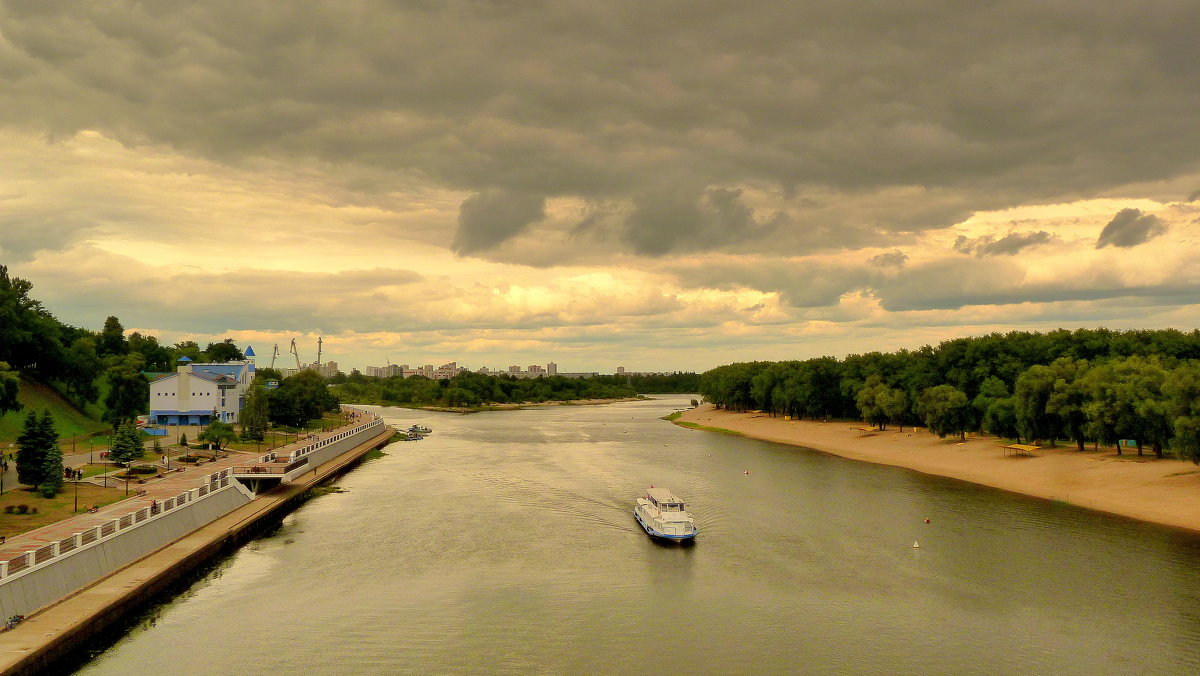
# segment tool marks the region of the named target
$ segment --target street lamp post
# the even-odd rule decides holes
[[[79,481],[75,479],[74,484],[75,484],[74,489],[74,512],[78,512],[78,493]]]

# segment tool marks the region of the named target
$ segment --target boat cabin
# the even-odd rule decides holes
[[[645,498],[660,511],[663,512],[678,511],[679,512],[686,511],[686,505],[683,499],[676,495],[668,489],[650,487],[647,491]]]

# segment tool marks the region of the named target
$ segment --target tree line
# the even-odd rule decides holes
[[[433,380],[422,376],[373,378],[353,373],[330,388],[341,400],[352,403],[410,406],[474,407],[491,404],[560,401],[583,399],[613,399],[637,396],[637,391],[631,387],[601,381],[597,378],[568,378],[561,376],[545,376],[523,379],[505,375],[490,375],[471,372],[463,372],[450,379]]]
[[[943,437],[981,430],[1005,438],[1053,444],[1067,439],[1082,451],[1087,443],[1111,445],[1129,439],[1141,455],[1147,446],[1160,458],[1167,451],[1200,464],[1200,331],[1156,330],[1115,331],[1101,328],[1070,331],[998,333],[946,341],[934,347],[794,361],[733,363],[702,373],[698,390],[711,404],[732,410],[761,410],[770,414],[814,418],[862,419],[883,430],[888,425],[923,425]]]

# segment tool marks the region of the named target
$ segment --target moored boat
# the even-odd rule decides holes
[[[680,541],[689,540],[695,537],[698,531],[687,508],[685,501],[668,489],[651,486],[642,497],[638,498],[634,511],[634,516],[638,522],[649,535],[667,540]]]

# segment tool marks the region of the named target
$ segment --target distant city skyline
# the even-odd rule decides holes
[[[397,3],[373,0],[163,5],[115,0],[103,3],[0,2],[0,258],[62,322],[99,330],[108,314],[166,343],[231,339],[264,355],[298,337],[303,360],[315,360],[315,338],[345,370],[401,359],[500,366],[555,361],[572,370],[702,371],[732,361],[793,359],[920,346],[995,331],[1090,327],[1192,329],[1200,325],[1200,70],[1195,45],[1200,3],[1091,3],[1077,7],[1033,0],[962,3],[683,2]]]

